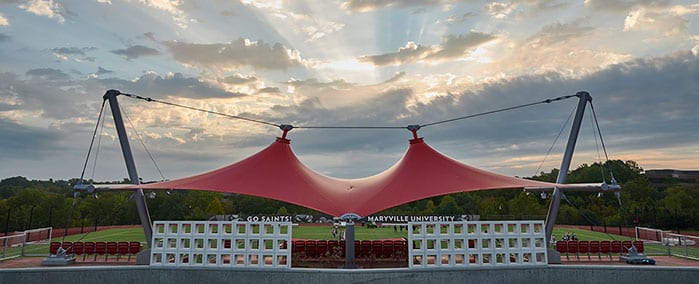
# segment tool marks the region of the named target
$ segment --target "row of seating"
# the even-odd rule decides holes
[[[354,242],[354,252],[355,258],[402,258],[407,257],[407,241],[403,240],[358,240]],[[344,258],[346,253],[345,241],[327,240],[294,240],[291,254],[309,258],[327,257],[334,256]]]
[[[644,246],[643,241],[556,241],[556,250],[561,254],[565,253],[567,258],[570,259],[570,254],[574,255],[577,259],[580,259],[580,255],[587,256],[589,260],[592,256],[597,255],[600,260],[604,256],[608,256],[611,260],[614,254],[618,255],[624,253],[628,253],[631,247],[635,247],[638,253],[644,253]]]
[[[88,255],[94,256],[94,260],[96,261],[98,256],[104,255],[106,262],[110,256],[116,256],[117,261],[123,256],[128,256],[127,261],[130,261],[132,256],[134,256],[141,251],[141,242],[50,242],[50,251],[51,255],[56,255],[60,247],[64,249],[67,255],[82,255],[84,261]]]

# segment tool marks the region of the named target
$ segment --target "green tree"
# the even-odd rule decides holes
[[[460,215],[464,214],[464,210],[457,204],[455,198],[450,195],[446,195],[442,197],[442,198],[438,206],[434,210],[434,214],[439,215]]]
[[[281,216],[285,215],[289,215],[289,213],[286,208],[286,207],[283,206],[281,207],[277,210],[276,215],[280,215]]]

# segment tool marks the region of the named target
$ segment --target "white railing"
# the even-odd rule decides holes
[[[503,265],[547,265],[547,254],[543,221],[477,221],[473,222],[417,222],[408,224],[409,267],[414,268],[437,267],[457,267]]]
[[[288,222],[271,222],[267,223],[219,221],[210,222],[198,221],[155,221],[153,228],[153,238],[150,262],[150,266],[168,266],[177,267],[181,266],[198,267],[253,267],[276,268],[290,268],[292,223]]]

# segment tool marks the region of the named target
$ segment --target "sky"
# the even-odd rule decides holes
[[[608,0],[560,1],[528,0],[497,1],[455,0],[206,1],[192,0],[0,0],[0,178],[23,176],[33,179],[67,179],[80,177],[85,165],[85,178],[106,181],[128,177],[108,106],[104,111],[104,121],[96,127],[105,91],[112,89],[171,103],[278,124],[302,126],[392,126],[420,125],[574,94],[580,91],[589,91],[609,159],[634,160],[644,169],[699,169],[699,5],[694,1],[648,0]],[[212,170],[241,160],[269,146],[282,131],[276,127],[119,95],[139,173],[144,180],[174,179]],[[425,127],[417,132],[434,149],[471,166],[513,176],[530,176],[559,167],[570,127],[568,119],[578,103],[575,98]],[[399,161],[413,135],[404,129],[297,129],[288,132],[292,148],[304,164],[323,174],[341,178],[357,178],[377,174]],[[573,168],[606,159],[588,107],[572,164]],[[94,129],[98,134],[86,163]]]

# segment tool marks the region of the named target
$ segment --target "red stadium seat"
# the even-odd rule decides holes
[[[135,241],[129,243],[129,248],[128,253],[129,255],[127,261],[130,261],[131,256],[133,255],[137,255],[141,250],[141,246],[140,242],[135,242]]]
[[[73,254],[78,255],[83,255],[84,253],[84,243],[82,242],[74,242],[73,245],[72,250],[73,248]]]
[[[611,241],[601,241],[600,244],[600,251],[602,255],[606,255],[610,257],[610,259],[612,258],[611,255],[612,250],[611,247]]]
[[[633,245],[636,249],[638,253],[643,253],[644,251],[644,245],[643,241],[633,241]]]
[[[107,260],[110,255],[117,255],[118,253],[118,246],[117,242],[107,242],[106,246],[107,252],[106,250],[107,254],[105,260]]]
[[[52,255],[56,255],[58,251],[58,250],[61,246],[61,242],[51,242],[50,245],[50,254]]]
[[[371,255],[376,258],[382,258],[383,256],[383,242],[380,240],[373,240],[372,242],[372,246]]]
[[[61,246],[66,253],[66,255],[72,254],[72,242],[62,242]]]
[[[360,256],[363,257],[368,257],[371,255],[372,251],[372,246],[371,241],[367,240],[364,240],[360,242]]]
[[[344,240],[340,240],[338,244],[340,246],[341,252],[341,258],[344,258],[346,254],[346,241]]]
[[[556,244],[556,251],[557,251],[562,254],[565,253],[567,258],[569,259],[568,253],[567,242],[565,241],[557,241]]]
[[[578,241],[568,241],[567,243],[567,247],[568,253],[574,253],[577,259],[579,259],[578,250],[579,252]]]
[[[84,244],[84,248],[83,261],[84,261],[87,255],[95,255],[95,250],[96,250],[94,242],[85,242]]]
[[[629,250],[632,246],[632,241],[628,241],[622,241],[622,253],[628,253]]]
[[[319,257],[325,257],[329,250],[328,249],[328,244],[327,240],[318,240],[317,243],[317,252]]]
[[[595,254],[597,255],[600,260],[601,258],[600,251],[601,253],[600,242],[598,241],[590,241],[589,244],[589,253],[591,254]]]
[[[578,241],[578,251],[580,254],[587,255],[588,257],[589,260],[590,258],[589,251],[589,242],[587,241]]]
[[[96,242],[95,245],[95,260],[96,260],[98,255],[106,255],[107,253],[107,244],[104,242]]]
[[[121,256],[124,256],[129,254],[129,242],[118,242],[117,245],[117,262]]]
[[[398,241],[394,241],[394,253],[396,256],[396,258],[407,258],[409,254],[408,253],[408,245],[406,240],[402,240]]]
[[[307,240],[305,246],[305,252],[307,257],[315,258],[318,257],[317,244],[315,240]]]
[[[382,253],[384,258],[389,258],[394,257],[395,253],[394,250],[394,245],[392,240],[386,240],[384,241],[383,242],[383,251]]]
[[[611,244],[611,253],[614,254],[620,254],[622,251],[622,242],[620,241],[612,241]]]
[[[292,254],[295,254],[301,256],[305,256],[305,241],[303,240],[295,240],[294,242],[293,240]]]

